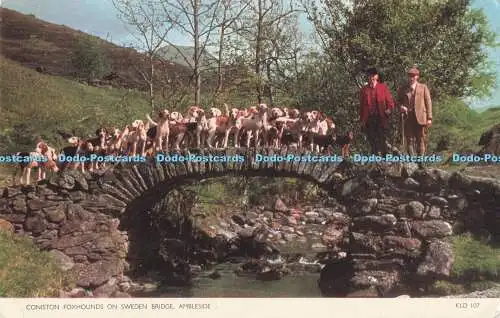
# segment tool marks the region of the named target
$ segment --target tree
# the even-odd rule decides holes
[[[266,72],[266,88],[265,92],[267,96],[269,104],[273,105],[279,93],[285,93],[293,96],[296,92],[289,87],[289,83],[296,80],[299,73],[300,65],[303,61],[304,50],[305,46],[299,26],[298,15],[292,12],[291,14],[284,16],[280,19],[267,30],[268,45],[266,47],[264,64]]]
[[[127,25],[131,26],[135,29],[129,33],[135,38],[140,49],[144,50],[147,56],[149,69],[147,73],[142,71],[141,67],[137,67],[143,79],[148,84],[149,89],[151,112],[155,111],[155,63],[157,63],[157,53],[169,33],[173,29],[175,17],[171,16],[167,20],[163,14],[163,7],[158,0],[112,0],[115,7],[119,13],[119,18]]]
[[[288,5],[279,0],[263,0],[249,1],[249,9],[238,22],[239,26],[237,27],[239,35],[246,43],[253,53],[251,64],[255,74],[257,99],[258,103],[263,103],[264,90],[267,86],[267,94],[271,105],[273,103],[270,83],[271,69],[273,62],[272,54],[276,54],[280,51],[276,45],[278,43],[277,39],[284,20],[297,11],[293,8],[292,1]]]
[[[376,66],[382,69],[388,82],[396,89],[405,79],[407,69],[415,63],[420,67],[423,77],[432,89],[434,97],[444,95],[460,97],[488,95],[495,82],[495,75],[489,66],[485,47],[494,46],[495,34],[489,29],[486,18],[481,10],[471,9],[469,0],[356,0],[350,2],[343,0],[322,0],[319,7],[309,3],[308,10],[311,19],[324,38],[325,48],[343,60],[347,71],[351,73],[351,77],[357,79],[367,67]]]
[[[217,71],[217,85],[214,94],[214,101],[216,103],[223,89],[224,75],[225,72],[224,65],[226,61],[225,56],[226,39],[238,31],[235,27],[238,20],[248,6],[248,2],[244,0],[221,0],[220,12],[217,15],[217,24],[219,27],[219,36],[217,46],[218,46]]]
[[[194,42],[194,50],[191,59],[180,47],[167,40],[165,41],[178,52],[184,60],[193,70],[193,76],[195,83],[195,104],[200,106],[201,96],[201,80],[202,58],[206,53],[206,47],[211,37],[212,33],[218,26],[216,22],[217,14],[221,0],[204,1],[202,0],[162,0],[163,9],[163,13],[167,20],[175,26],[177,30],[184,34],[189,36]]]
[[[489,95],[495,81],[495,74],[491,70],[484,48],[494,45],[495,35],[489,30],[487,21],[482,11],[470,8],[470,0],[325,0],[317,1],[303,0],[304,9],[314,26],[332,65],[341,66],[336,70],[343,72],[350,85],[357,88],[362,87],[364,80],[364,71],[369,67],[375,66],[383,71],[385,80],[394,93],[406,80],[406,70],[416,63],[422,73],[422,79],[431,89],[434,101],[439,105],[439,100],[451,96],[459,98]],[[349,118],[352,122],[358,120],[356,96],[359,90],[351,90],[353,95],[337,106],[351,110]],[[336,81],[339,89],[332,100],[339,100],[344,83]],[[396,143],[400,135],[398,127],[392,131],[392,144]],[[395,114],[389,120],[394,124],[400,121]],[[330,80],[331,76],[327,76],[324,80]]]
[[[98,40],[90,36],[82,36],[77,39],[73,46],[71,61],[72,66],[75,68],[78,76],[85,79],[90,82],[104,75],[111,68],[110,63],[105,51],[99,44]]]

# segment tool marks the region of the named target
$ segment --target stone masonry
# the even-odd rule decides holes
[[[66,171],[34,186],[6,187],[0,199],[0,218],[13,224],[15,233],[30,235],[39,247],[52,253],[77,276],[77,286],[94,289],[120,277],[127,268],[128,236],[126,230],[120,227],[121,218],[132,211],[146,210],[172,189],[182,183],[232,174],[253,176],[296,177],[317,183],[346,208],[344,213],[337,213],[331,219],[325,234],[334,249],[341,244],[353,260],[355,272],[350,281],[353,291],[376,287],[383,290],[391,290],[409,271],[426,279],[435,279],[448,276],[453,260],[451,248],[444,238],[467,230],[489,236],[492,240],[498,240],[500,231],[500,184],[496,179],[477,178],[435,169],[418,169],[410,165],[393,164],[371,165],[356,165],[346,161],[338,163],[278,162],[254,162],[256,149],[200,150],[203,155],[242,155],[247,159],[243,162],[216,163],[198,162],[119,164],[105,171],[84,174],[78,171]],[[268,149],[262,149],[259,153],[266,155],[281,154]],[[305,155],[309,153],[290,152],[295,155]]]

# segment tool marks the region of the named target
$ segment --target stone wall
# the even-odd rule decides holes
[[[405,284],[425,283],[449,277],[453,259],[453,252],[448,237],[468,231],[490,241],[500,241],[500,183],[494,179],[472,177],[457,173],[452,174],[438,169],[415,170],[409,177],[407,168],[400,174],[396,165],[375,167],[363,173],[359,171],[352,178],[335,186],[338,200],[346,206],[350,222],[348,227],[343,218],[332,222],[326,232],[338,238],[338,242],[349,254],[348,261],[354,270],[340,279],[334,269],[340,265],[332,263],[332,269],[326,268],[322,276],[323,285],[327,293],[337,294],[345,288],[345,293],[352,296],[377,296],[387,294]],[[341,243],[341,238],[349,237]]]
[[[288,176],[314,181],[330,192],[337,202],[345,207],[345,213],[334,213],[329,219],[322,238],[332,250],[346,250],[355,270],[349,278],[349,287],[352,291],[376,288],[385,292],[390,290],[407,276],[417,274],[424,279],[434,279],[448,275],[453,259],[449,244],[443,238],[467,230],[499,240],[500,218],[500,184],[493,179],[473,178],[458,173],[450,174],[440,170],[427,170],[398,165],[360,166],[345,162],[337,165],[329,163],[300,164],[296,163],[256,163],[249,160],[243,163],[184,163],[142,164],[116,167],[105,172],[85,174],[75,171],[64,172],[37,186],[5,188],[0,199],[0,218],[12,223],[17,233],[29,235],[43,250],[51,250],[65,268],[73,272],[77,278],[77,285],[91,289],[102,288],[111,279],[119,278],[127,267],[128,235],[120,226],[123,215],[148,210],[171,189],[180,183],[195,179],[214,177],[233,173],[253,175]],[[323,278],[335,285],[336,277],[323,274]],[[249,159],[252,153],[242,153]]]

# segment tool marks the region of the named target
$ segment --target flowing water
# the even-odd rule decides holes
[[[303,271],[294,271],[290,274],[285,276],[280,280],[268,281],[262,281],[255,279],[255,276],[240,276],[235,273],[235,269],[241,264],[223,263],[214,267],[221,276],[217,279],[210,278],[209,275],[213,270],[201,273],[195,278],[192,287],[174,287],[162,288],[153,292],[142,292],[133,296],[136,297],[193,297],[197,298],[210,297],[249,297],[253,298],[260,297],[264,298],[275,297],[322,297],[318,285],[319,273],[315,273]]]

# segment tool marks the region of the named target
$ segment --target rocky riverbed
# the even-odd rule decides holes
[[[222,237],[229,247],[228,256],[219,263],[204,265],[190,264],[189,274],[192,278],[188,290],[200,291],[195,286],[213,284],[216,289],[230,278],[250,286],[264,282],[284,280],[286,282],[274,283],[268,286],[297,285],[297,297],[312,297],[321,295],[318,286],[319,273],[328,259],[342,257],[346,254],[335,246],[340,234],[330,231],[331,223],[349,219],[342,213],[345,208],[331,200],[329,207],[308,205],[289,208],[278,198],[271,207],[258,206],[244,211],[236,209],[226,212],[223,218],[201,215],[194,211],[198,218],[195,222],[197,228],[211,238]],[[187,289],[174,287],[175,292],[158,290],[158,280],[161,280],[160,273],[150,272],[145,277],[140,277],[134,282],[129,281],[122,285],[121,291],[137,295],[153,293],[176,294]],[[228,296],[238,291],[234,290],[227,292]],[[257,291],[253,296],[258,296],[263,291]],[[279,288],[270,288],[279,294]],[[211,292],[209,287],[202,295]],[[308,295],[304,294],[304,290],[309,290]],[[306,289],[299,288],[299,284]],[[209,278],[208,282],[203,278]]]
[[[332,254],[332,245],[335,234],[328,230],[331,222],[347,218],[342,212],[344,208],[331,200],[330,207],[306,206],[289,208],[278,198],[272,208],[258,206],[245,211],[233,210],[223,218],[202,216],[196,222],[199,229],[211,237],[222,236],[229,244],[233,243],[233,254],[220,263],[203,266],[191,264],[188,271],[191,278],[190,283],[185,286],[161,286],[162,272],[151,270],[144,276],[132,278],[125,275],[117,279],[113,279],[90,294],[82,288],[60,293],[62,297],[121,297],[138,296],[185,297],[189,295],[195,297],[245,297],[320,297],[321,293],[318,287],[319,274],[324,266],[324,262],[333,257],[342,257],[346,255],[339,248]]]

